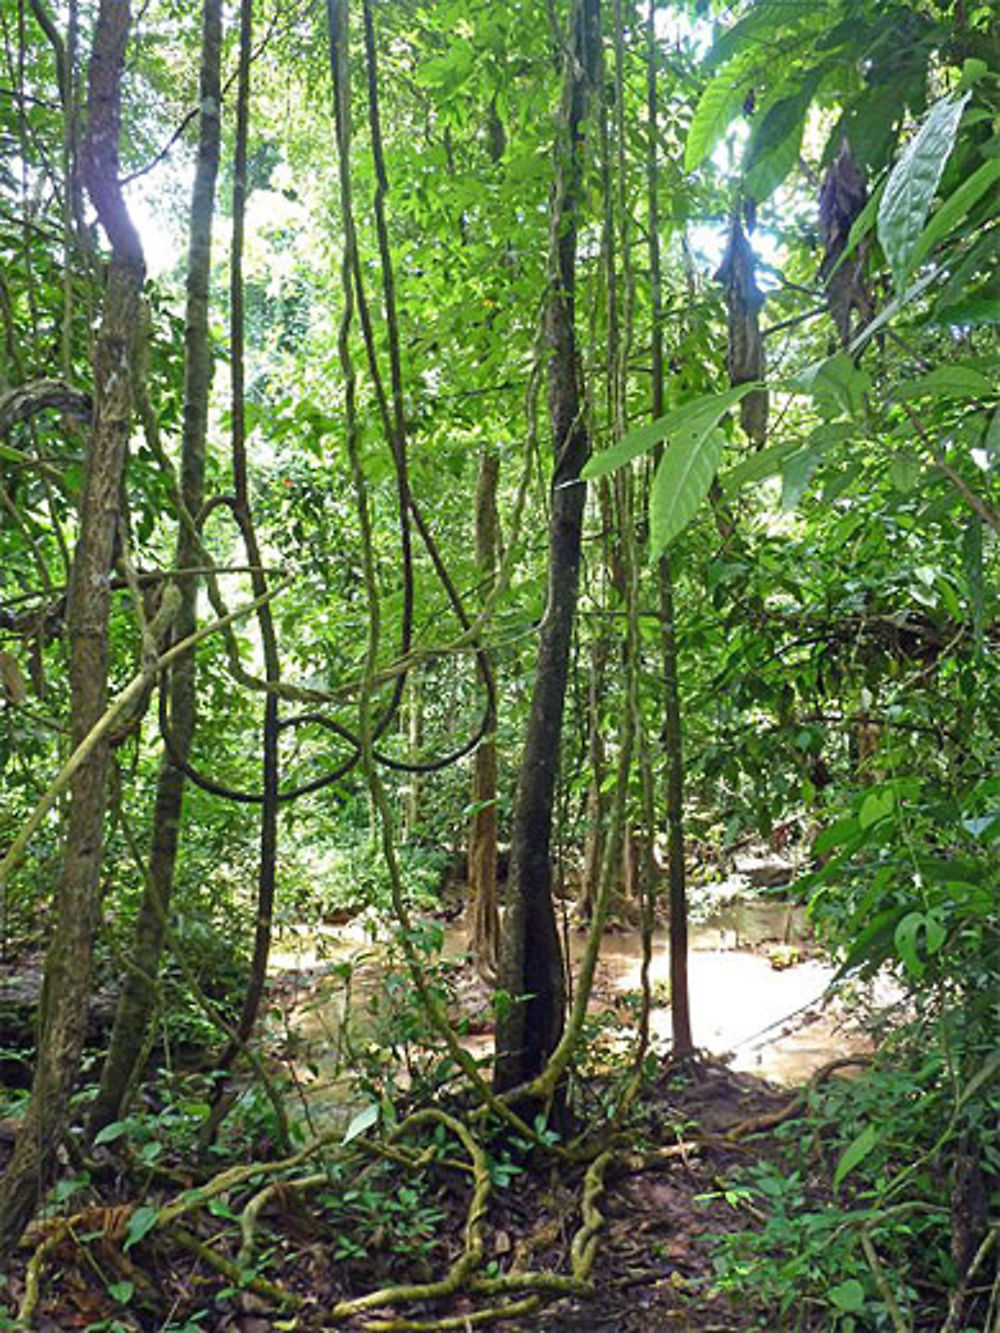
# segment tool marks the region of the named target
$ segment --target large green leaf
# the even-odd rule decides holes
[[[939,241],[945,237],[966,215],[986,192],[1000,179],[1000,159],[991,159],[984,163],[964,181],[938,208],[917,239],[910,260],[910,268],[916,268]]]
[[[749,382],[721,392],[701,395],[662,417],[634,428],[612,446],[593,456],[582,470],[582,479],[589,480],[605,475],[644,453],[650,452],[661,441],[691,436],[701,438],[715,427],[726,411],[755,389],[762,387],[758,382]]]
[[[719,480],[724,494],[731,496],[744,487],[772,476],[779,472],[785,459],[802,447],[798,439],[791,439],[770,446],[762,450],[756,451],[736,466],[727,471]]]
[[[836,1190],[848,1174],[864,1160],[876,1146],[879,1140],[878,1131],[874,1125],[868,1124],[843,1151],[834,1174],[833,1185]]]
[[[781,469],[782,485],[781,508],[786,511],[794,510],[808,487],[821,460],[822,450],[820,446],[814,445],[795,452],[783,462]]]
[[[878,237],[892,270],[897,288],[902,287],[915,262],[914,256],[945,165],[953,147],[958,128],[969,94],[957,100],[943,99],[934,106],[918,132],[907,146],[889,175],[878,213]]]
[[[957,363],[935,367],[915,380],[903,382],[896,387],[895,396],[904,399],[924,396],[945,397],[994,397],[997,391],[995,381],[973,366]]]
[[[784,180],[799,159],[806,114],[826,69],[826,65],[813,69],[795,92],[774,102],[765,112],[755,127],[748,144],[745,162],[745,185],[752,197],[759,202],[767,198]]]
[[[718,468],[724,443],[723,433],[713,423],[702,435],[688,434],[677,439],[664,454],[657,468],[650,501],[650,557],[656,559],[691,520],[708,492]]]
[[[752,61],[737,57],[722,68],[705,88],[695,110],[688,132],[685,148],[684,169],[689,172],[701,165],[741,107],[752,84]]]
[[[863,413],[865,398],[871,387],[870,376],[856,365],[851,355],[843,350],[804,369],[797,377],[797,390],[812,395],[821,414],[827,418],[843,415],[858,417]]]

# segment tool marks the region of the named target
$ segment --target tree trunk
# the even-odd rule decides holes
[[[67,605],[72,743],[78,745],[106,711],[110,580],[132,406],[133,342],[141,321],[141,291],[145,273],[141,244],[126,210],[118,182],[121,78],[130,17],[128,4],[118,0],[101,0],[90,63],[87,135],[82,149],[86,186],[111,245],[102,316],[94,353],[94,418],[87,452],[78,541],[74,556]],[[109,747],[99,740],[72,779],[64,855],[42,994],[38,1056],[31,1096],[13,1156],[0,1186],[0,1258],[9,1254],[40,1201],[54,1171],[57,1148],[66,1128],[69,1098],[78,1073],[86,1025],[99,880],[102,859]]]
[[[683,736],[678,681],[672,566],[666,553],[658,561],[661,626],[661,644],[664,703],[663,741],[667,763],[667,813],[671,1018],[674,1056],[684,1059],[693,1054],[688,976],[688,925],[684,855],[683,796]],[[662,287],[659,236],[657,133],[658,105],[656,66],[658,50],[655,29],[655,0],[650,0],[647,25],[647,79],[648,141],[647,168],[652,319],[652,417],[657,420],[664,412],[664,383]]]
[[[603,790],[606,762],[606,757],[602,723],[602,704],[607,666],[608,644],[603,625],[599,625],[591,642],[588,699],[588,777],[583,876],[576,908],[578,915],[586,922],[591,918],[599,887],[604,843],[603,834],[606,802]]]
[[[574,0],[565,65],[563,98],[557,136],[549,247],[549,293],[544,323],[550,351],[548,397],[554,452],[549,530],[548,597],[538,646],[533,694],[517,792],[512,843],[509,903],[501,939],[499,983],[509,999],[497,1016],[494,1085],[499,1092],[514,1088],[540,1073],[563,1030],[566,988],[562,955],[552,899],[550,859],[553,808],[572,635],[577,600],[586,489],[579,476],[590,450],[577,375],[577,351],[574,320],[577,229],[581,205],[585,115],[594,85],[601,39],[599,0]]]
[[[197,516],[203,505],[207,408],[212,367],[208,326],[212,226],[220,140],[221,0],[206,0],[203,17],[199,151],[191,206],[185,330],[185,387],[180,486],[187,515]],[[153,818],[151,852],[144,892],[135,927],[131,968],[124,979],[98,1095],[90,1111],[89,1128],[93,1134],[121,1115],[136,1062],[142,1052],[155,998],[155,987],[177,859],[185,778],[166,752],[159,770]],[[193,650],[177,661],[171,672],[169,711],[173,743],[180,761],[187,761],[196,724],[195,660]],[[175,637],[182,640],[196,629],[198,579],[192,574],[176,578],[182,601],[175,623]],[[197,533],[181,520],[176,551],[176,568],[189,569],[201,563]]]
[[[499,923],[497,895],[497,803],[498,769],[496,740],[495,663],[491,663],[494,674],[494,691],[491,695],[484,738],[476,750],[473,763],[472,791],[473,813],[469,830],[468,853],[470,895],[470,920],[469,947],[479,973],[488,979],[495,977],[498,951]],[[499,521],[496,501],[499,472],[499,456],[495,447],[488,445],[481,451],[476,496],[475,525],[476,564],[484,595],[488,593],[496,572],[499,546]]]
[[[405,696],[406,704],[404,715],[407,735],[407,756],[410,763],[416,765],[420,760],[423,742],[423,695],[422,680],[419,668],[415,667],[408,671]],[[403,837],[405,842],[413,842],[418,833],[421,814],[422,774],[414,769],[406,775],[403,806]]]

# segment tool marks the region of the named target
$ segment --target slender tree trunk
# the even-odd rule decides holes
[[[221,0],[206,0],[203,17],[199,151],[191,206],[185,330],[185,389],[181,465],[181,488],[187,515],[198,515],[204,499],[206,421],[212,366],[209,341],[209,288],[213,213],[220,141]],[[153,818],[151,853],[143,896],[135,927],[131,968],[124,979],[98,1094],[88,1119],[92,1134],[121,1116],[136,1061],[143,1050],[155,999],[155,985],[176,866],[185,778],[165,752],[159,770]],[[187,761],[196,724],[195,653],[189,652],[174,665],[169,680],[171,732],[179,759]],[[198,579],[192,574],[176,578],[182,600],[175,624],[175,638],[184,639],[196,629]],[[176,568],[189,569],[201,563],[197,534],[181,521],[176,550]]]
[[[563,1031],[566,988],[561,948],[552,899],[550,857],[553,808],[572,635],[577,600],[586,489],[579,476],[589,452],[589,438],[583,419],[574,318],[577,230],[582,201],[584,122],[594,89],[601,40],[599,0],[573,0],[565,66],[563,99],[557,135],[549,253],[549,295],[544,323],[550,352],[548,395],[554,454],[549,530],[548,597],[538,645],[533,693],[515,806],[508,909],[501,938],[499,982],[508,999],[497,1018],[494,1084],[499,1092],[511,1089],[539,1074]]]
[[[118,182],[121,80],[130,17],[128,4],[118,0],[101,0],[90,64],[87,131],[82,153],[86,186],[111,245],[102,316],[94,353],[94,415],[86,462],[78,541],[74,556],[67,604],[72,742],[78,745],[106,710],[110,579],[131,416],[134,338],[141,325],[141,291],[145,272],[141,244],[127,212]],[[91,982],[92,951],[103,844],[109,750],[106,741],[100,741],[72,779],[64,855],[42,994],[38,1055],[31,1096],[13,1156],[0,1185],[0,1257],[8,1255],[37,1206],[54,1172],[57,1148],[66,1128],[69,1097],[79,1070]]]
[[[497,804],[498,770],[496,736],[497,719],[495,698],[496,666],[491,663],[494,674],[494,692],[491,697],[484,738],[476,750],[473,763],[472,791],[473,813],[469,830],[468,853],[470,896],[470,922],[469,947],[479,971],[487,980],[496,974],[499,931],[497,891],[497,851],[498,835]],[[486,595],[496,572],[499,548],[499,520],[496,501],[499,472],[499,454],[494,446],[486,445],[481,452],[476,494],[475,533],[477,571]]]
[[[607,669],[608,643],[602,625],[598,627],[591,642],[588,696],[588,776],[583,876],[577,906],[578,915],[587,922],[591,918],[599,887],[604,843],[604,822],[607,804],[603,790],[606,765],[606,756],[602,722],[602,707]]]
[[[407,755],[410,762],[416,764],[420,758],[423,742],[423,683],[419,668],[412,668],[407,675],[405,716],[407,737]],[[403,841],[412,842],[417,836],[421,814],[422,776],[417,770],[407,773],[403,809]]]
[[[678,682],[673,577],[669,555],[663,554],[658,563],[664,708],[663,740],[667,763],[667,813],[671,1016],[674,1056],[683,1059],[693,1054],[688,975],[688,924],[684,856],[683,793],[683,734]],[[652,415],[654,420],[664,414],[664,385],[662,285],[659,233],[657,135],[658,103],[656,63],[658,50],[654,28],[655,0],[650,0],[647,29],[648,44],[647,57],[648,135],[647,175],[649,219],[649,254],[652,295]]]
[[[239,526],[251,571],[251,585],[256,599],[267,593],[267,580],[251,514],[246,446],[245,397],[245,332],[243,266],[248,153],[253,13],[252,0],[242,0],[240,11],[240,46],[233,193],[233,223],[230,272],[230,302],[232,453],[234,489],[233,512]],[[228,1069],[240,1048],[249,1040],[257,1021],[265,987],[272,933],[278,841],[279,752],[279,714],[277,693],[270,690],[265,697],[262,736],[262,792],[255,935],[250,974],[235,1033],[217,1060],[217,1068]],[[264,603],[257,614],[267,683],[276,685],[280,678],[280,657],[271,605]],[[209,1123],[214,1124],[222,1104],[221,1081],[217,1086],[217,1103]]]

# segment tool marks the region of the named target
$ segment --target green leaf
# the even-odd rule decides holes
[[[782,487],[781,506],[783,510],[790,511],[795,509],[806,490],[821,459],[821,450],[816,446],[798,451],[786,460],[782,467]]]
[[[890,814],[894,808],[895,800],[892,788],[875,788],[865,796],[858,813],[858,819],[861,829],[865,830],[872,827]]]
[[[379,1103],[371,1103],[354,1115],[345,1132],[342,1143],[346,1145],[362,1135],[378,1121],[380,1113]]]
[[[1000,159],[994,159],[984,163],[955,190],[938,208],[919,236],[914,246],[909,265],[911,270],[917,267],[940,240],[946,236],[966,215],[975,204],[1000,178]]]
[[[922,465],[918,459],[909,454],[900,452],[895,454],[890,463],[889,470],[889,477],[894,488],[903,494],[911,493],[919,482],[922,470]]]
[[[129,1120],[119,1120],[107,1125],[95,1135],[93,1142],[95,1146],[113,1142],[124,1135],[130,1127]]]
[[[107,1287],[108,1294],[117,1302],[124,1305],[129,1303],[135,1290],[135,1286],[133,1282],[128,1280],[123,1280],[118,1282],[110,1283]]]
[[[859,822],[853,817],[847,817],[837,821],[833,824],[820,832],[813,843],[813,851],[818,856],[822,856],[833,849],[850,844],[858,839],[861,829]]]
[[[890,955],[895,928],[900,918],[899,906],[882,910],[876,915],[854,940],[843,963],[830,984],[834,984],[842,980],[857,968],[864,968],[872,972],[884,963]]]
[[[963,91],[971,87],[990,71],[988,61],[974,57],[968,57],[963,62],[962,72],[959,86]]]
[[[935,316],[935,324],[939,325],[960,326],[972,328],[1000,324],[1000,294],[982,291],[941,308]]]
[[[942,99],[931,110],[920,129],[907,146],[889,175],[879,208],[877,226],[879,240],[892,270],[897,289],[901,289],[914,265],[914,256],[943,171],[954,144],[962,114],[969,97],[968,92],[958,100]]]
[[[828,1297],[831,1303],[841,1312],[849,1314],[856,1314],[863,1311],[865,1303],[865,1292],[861,1283],[856,1279],[851,1278],[844,1281],[829,1290]]]
[[[970,397],[995,396],[998,389],[991,379],[972,367],[960,364],[940,365],[915,380],[901,382],[895,393],[901,400],[923,396]]]
[[[804,123],[801,119],[796,127],[769,152],[760,154],[746,172],[744,180],[747,192],[758,204],[767,200],[786,179],[799,160],[804,127]]]
[[[650,501],[650,556],[655,560],[691,520],[710,488],[718,467],[724,443],[723,434],[711,424],[703,434],[683,434],[666,450],[657,468]]]
[[[906,914],[899,922],[894,933],[895,947],[907,970],[913,977],[920,978],[925,970],[925,964],[918,951],[918,940],[920,933],[925,927],[926,918],[923,913],[914,911]]]
[[[685,146],[684,170],[690,173],[699,167],[742,106],[751,85],[751,72],[746,61],[737,58],[720,70],[704,90],[693,115]]]
[[[827,69],[824,65],[811,71],[801,86],[794,94],[780,99],[768,108],[757,123],[749,140],[745,162],[745,184],[752,197],[761,203],[783,182],[799,158],[806,116],[818,86]]]
[[[798,441],[788,440],[755,452],[721,476],[720,482],[723,493],[728,496],[733,495],[745,486],[758,482],[776,474],[780,471],[784,460],[799,448]]]
[[[868,1124],[845,1149],[840,1158],[834,1174],[833,1183],[834,1189],[838,1188],[849,1173],[853,1170],[868,1156],[878,1143],[878,1131],[874,1125]]]
[[[136,1244],[149,1232],[155,1227],[158,1219],[158,1209],[150,1206],[141,1206],[134,1211],[129,1220],[126,1238],[122,1249],[127,1250]]]
[[[929,912],[924,918],[924,943],[927,956],[931,957],[939,952],[947,936],[947,931],[939,915],[935,912]]]
[[[702,438],[715,427],[724,413],[749,393],[762,387],[758,382],[749,382],[724,391],[699,396],[660,418],[631,430],[612,446],[591,457],[582,470],[581,477],[587,481],[607,474],[638,456],[650,451],[664,439],[693,436]]]
[[[957,1103],[957,1108],[961,1108],[981,1087],[995,1076],[1000,1068],[1000,1048],[992,1052],[986,1059],[983,1064],[962,1090]]]
[[[861,415],[866,395],[871,387],[871,380],[867,373],[857,367],[851,355],[842,351],[808,367],[797,376],[798,391],[811,394],[824,417],[843,414],[853,417]]]

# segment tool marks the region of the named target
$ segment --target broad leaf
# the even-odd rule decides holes
[[[863,1311],[865,1304],[865,1291],[863,1285],[856,1278],[847,1279],[830,1289],[827,1294],[830,1301],[837,1309],[846,1314],[857,1314]]]
[[[941,204],[916,241],[910,260],[910,268],[916,268],[939,241],[945,237],[966,215],[978,201],[1000,178],[1000,159],[992,159],[984,163],[970,176]]]
[[[715,427],[724,413],[749,393],[761,387],[760,383],[750,382],[722,392],[699,396],[674,411],[630,431],[611,447],[593,456],[582,470],[582,479],[589,480],[609,473],[640,455],[650,451],[663,440],[690,437],[702,438]]]
[[[778,473],[785,459],[800,447],[798,441],[790,440],[777,443],[754,453],[723,475],[720,480],[723,493],[730,497],[745,486],[755,483]]]
[[[345,1132],[342,1142],[348,1144],[363,1134],[378,1121],[380,1113],[380,1107],[378,1103],[370,1103],[354,1115]]]
[[[870,1123],[861,1132],[845,1149],[840,1158],[833,1179],[834,1189],[838,1188],[849,1173],[853,1170],[868,1156],[878,1143],[878,1130]]]
[[[800,450],[789,457],[781,467],[782,481],[781,508],[786,511],[794,510],[811,482],[814,473],[821,460],[821,449],[814,446]]]
[[[701,434],[686,434],[677,439],[664,454],[657,468],[650,501],[650,554],[653,559],[657,558],[690,521],[708,492],[718,468],[724,443],[722,432],[713,423]]]
[[[942,306],[935,318],[935,324],[972,328],[1000,324],[1000,292],[996,291],[984,290],[948,305]]]
[[[860,827],[864,830],[872,827],[892,813],[895,803],[893,789],[884,787],[874,789],[867,794],[862,802],[858,814],[858,820]]]
[[[684,169],[688,172],[696,170],[709,154],[741,107],[752,84],[751,67],[747,61],[737,58],[720,70],[704,90],[694,113],[685,145]]]
[[[906,914],[896,927],[894,934],[895,947],[907,970],[913,977],[920,978],[925,970],[925,964],[918,951],[918,942],[921,932],[925,931],[927,919],[923,913],[914,911]]]
[[[811,394],[823,416],[828,417],[839,415],[858,416],[864,407],[865,397],[871,386],[871,380],[867,373],[856,366],[853,359],[847,352],[841,351],[805,369],[798,377],[799,391]]]
[[[916,380],[901,382],[896,391],[896,396],[903,399],[929,395],[955,397],[993,397],[997,392],[997,385],[987,375],[965,364],[940,365]]]
[[[126,1238],[122,1249],[127,1250],[136,1244],[156,1225],[158,1217],[158,1209],[150,1206],[141,1206],[132,1213],[128,1223]]]
[[[767,198],[784,180],[799,159],[806,114],[826,69],[825,65],[811,71],[795,94],[780,99],[767,109],[755,127],[748,144],[745,165],[745,179],[747,188],[752,197],[759,202]]]
[[[913,491],[919,482],[922,471],[922,465],[919,459],[907,453],[897,452],[891,460],[889,468],[889,478],[894,488],[902,494],[907,494]]]
[[[969,94],[957,100],[943,99],[934,106],[918,132],[907,146],[889,175],[878,212],[878,237],[892,270],[897,289],[901,288],[914,265],[914,256],[944,168],[953,147],[958,128]]]
[[[116,1140],[126,1133],[131,1126],[128,1120],[118,1120],[110,1123],[98,1132],[93,1141],[95,1146],[106,1144]]]

